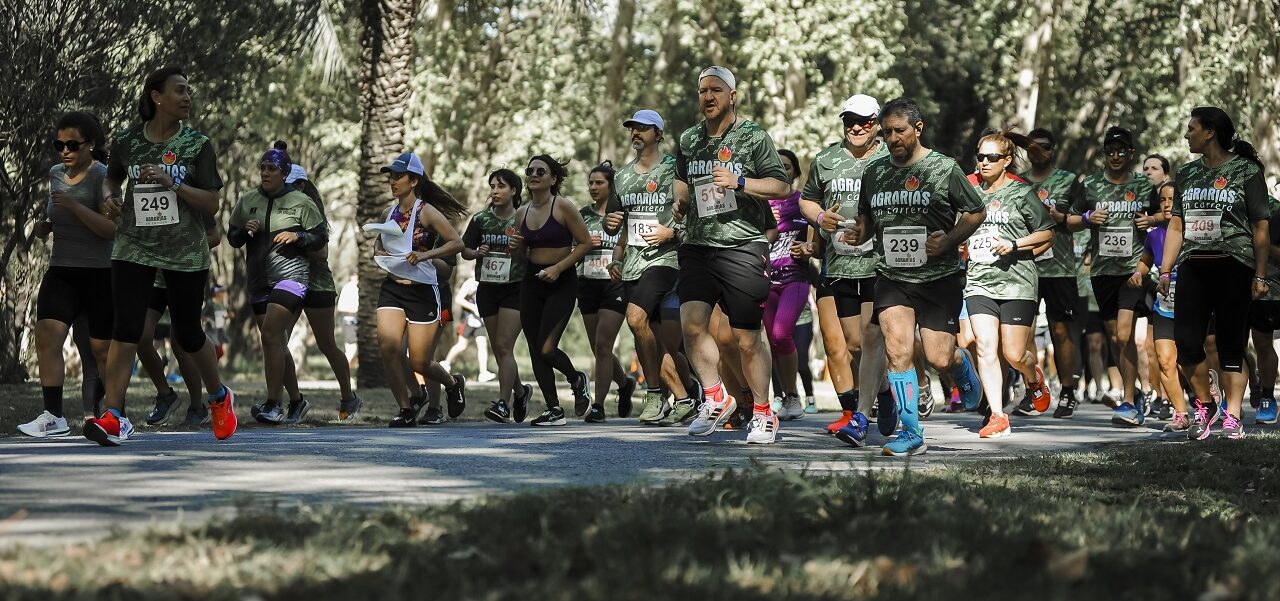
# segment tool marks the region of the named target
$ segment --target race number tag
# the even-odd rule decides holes
[[[852,225],[852,221],[846,229],[842,221],[842,229],[838,229],[832,237],[832,244],[836,254],[840,256],[862,256],[873,251],[873,240],[868,240],[862,244],[857,246],[850,244],[845,241],[845,236],[853,236]]]
[[[790,231],[786,232],[780,232],[777,240],[771,244],[770,251],[770,262],[786,259],[791,256],[791,246],[795,241],[798,231]]]
[[[703,218],[737,210],[738,206],[736,199],[735,192],[715,185],[711,176],[697,178],[692,181],[694,188],[694,193],[698,207],[698,215]]]
[[[584,259],[583,277],[590,279],[611,279],[608,270],[608,266],[612,259],[613,250],[600,249],[591,251]]]
[[[1172,280],[1169,285],[1169,292],[1166,296],[1157,292],[1157,307],[1159,311],[1172,315],[1174,311],[1176,284],[1176,280]]]
[[[1133,228],[1129,226],[1104,226],[1099,229],[1100,236],[1099,247],[1101,256],[1116,257],[1128,257],[1132,256]]]
[[[490,255],[481,258],[480,267],[480,272],[478,281],[488,283],[508,283],[510,280],[511,264],[511,258],[506,256],[498,256]]]
[[[999,257],[994,254],[993,245],[997,238],[995,228],[990,226],[982,226],[969,238],[969,257],[971,261],[978,263],[994,263]]]
[[[655,233],[659,224],[656,213],[632,212],[627,215],[628,236],[627,243],[630,246],[646,247],[650,245],[644,238],[645,235],[651,235]]]
[[[1052,259],[1054,255],[1052,245],[1045,252],[1033,259],[1038,262]]]
[[[1210,243],[1217,242],[1222,239],[1221,226],[1222,211],[1217,209],[1198,209],[1185,211],[1184,218],[1184,236],[1186,240],[1201,243]]]
[[[890,267],[903,267],[908,268],[924,266],[927,260],[925,241],[927,237],[927,229],[923,226],[901,226],[899,227],[885,227],[882,236],[882,243],[884,250],[886,264]]]
[[[134,210],[137,227],[147,227],[171,225],[179,223],[179,216],[177,204],[177,194],[171,190],[155,184],[137,184],[134,189]]]

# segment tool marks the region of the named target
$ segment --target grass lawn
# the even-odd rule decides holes
[[[1275,518],[1280,437],[1260,434],[1239,442],[1159,443],[1111,446],[1100,452],[1050,455],[915,471],[876,471],[857,476],[833,477],[756,469],[662,487],[619,486],[541,491],[443,507],[391,507],[374,510],[328,507],[245,508],[236,516],[194,528],[120,532],[102,541],[58,548],[13,549],[0,552],[0,598],[5,599],[536,599],[1031,599],[1280,599],[1280,523]]]

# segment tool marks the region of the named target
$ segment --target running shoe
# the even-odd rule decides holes
[[[928,417],[933,413],[935,402],[932,393],[932,382],[930,377],[926,375],[925,382],[920,388],[918,402],[918,412],[920,419],[924,419]]]
[[[670,411],[656,424],[659,426],[667,426],[682,425],[687,423],[696,417],[698,412],[695,399],[685,399],[672,403]]]
[[[1135,394],[1135,399],[1142,398],[1142,409],[1144,417],[1150,416],[1153,411],[1158,409],[1152,405],[1155,405],[1158,399],[1155,390],[1153,389],[1139,395]]]
[[[943,409],[943,413],[958,413],[966,411],[964,405],[960,398],[958,387],[953,386],[950,391],[946,405]]]
[[[297,401],[290,401],[283,423],[288,424],[294,424],[301,423],[308,411],[310,406],[308,401],[301,395]]]
[[[643,398],[643,404],[642,411],[638,419],[641,424],[656,424],[661,421],[670,409],[661,392],[653,390],[647,390]]]
[[[898,425],[898,413],[895,399],[890,391],[886,390],[880,392],[877,396],[877,403],[881,410],[877,417],[878,429],[882,436],[888,436],[892,435]]]
[[[785,396],[782,402],[781,411],[777,413],[777,419],[787,421],[797,420],[803,418],[805,414],[799,396],[793,394]]]
[[[1036,412],[1042,413],[1048,410],[1051,404],[1052,394],[1045,376],[1041,367],[1036,366],[1035,371],[1037,378],[1036,384],[1028,387],[1028,393],[1024,398],[1030,398],[1033,406]]]
[[[167,420],[178,400],[178,394],[173,388],[169,388],[168,393],[160,393],[155,396],[155,405],[151,412],[146,416],[145,421],[147,424],[152,426],[160,424]]]
[[[445,423],[449,420],[439,406],[429,406],[418,421],[418,425],[440,425]]]
[[[501,400],[498,400],[493,402],[489,408],[485,410],[484,415],[487,418],[498,423],[507,423],[511,417],[506,402]]]
[[[637,387],[637,382],[635,378],[631,376],[627,376],[623,384],[618,390],[618,399],[617,404],[619,417],[624,418],[629,417],[632,411],[632,397]]]
[[[578,417],[582,417],[588,409],[592,400],[589,392],[590,382],[588,375],[583,371],[578,371],[576,380],[570,385],[575,399],[575,412]]]
[[[211,421],[210,413],[207,407],[201,406],[189,407],[182,424],[192,426],[199,426],[208,425]]]
[[[1221,432],[1223,437],[1234,440],[1238,440],[1244,438],[1244,431],[1241,422],[1234,415],[1227,413],[1223,420]]]
[[[483,383],[492,381],[496,379],[497,375],[492,372],[485,371],[478,374],[478,381]]]
[[[1034,416],[1039,414],[1035,409],[1035,408],[1030,395],[1026,395],[1022,399],[1012,413],[1018,416]],[[1039,391],[1033,388],[1033,392],[1037,392]]]
[[[363,400],[353,392],[351,400],[340,401],[339,410],[339,420],[345,422],[354,422],[359,412],[363,405]]]
[[[34,438],[63,437],[69,434],[69,426],[65,417],[59,417],[46,410],[36,417],[33,421],[22,424],[17,427],[18,431],[23,434]]]
[[[1102,403],[1114,409],[1118,408],[1123,402],[1123,394],[1119,389],[1113,388],[1105,393],[1101,398]]]
[[[998,438],[1011,435],[1011,428],[1007,415],[997,415],[993,414],[990,418],[985,426],[981,428],[979,434],[980,438]]]
[[[1171,422],[1165,425],[1163,431],[1168,432],[1175,432],[1180,433],[1185,432],[1191,427],[1192,423],[1191,417],[1186,413],[1175,413]]]
[[[695,436],[706,436],[711,434],[727,422],[736,412],[737,404],[735,398],[725,393],[723,400],[718,401],[712,398],[707,398],[703,403],[699,411],[698,415],[688,427],[688,434]]]
[[[212,431],[218,441],[230,438],[236,431],[238,426],[238,419],[235,413],[234,404],[234,392],[224,384],[221,398],[209,401],[208,406],[212,424]]]
[[[1114,425],[1134,427],[1143,424],[1143,417],[1141,411],[1131,403],[1122,403],[1122,404],[1114,410],[1111,421]]]
[[[783,396],[775,396],[771,402],[771,411],[775,413],[779,413],[782,409],[783,403]]]
[[[531,426],[563,426],[567,424],[567,420],[563,408],[556,406],[547,409],[537,417],[532,420]]]
[[[254,416],[256,420],[261,423],[274,425],[279,424],[285,419],[285,412],[278,401],[267,401],[267,402],[255,407],[257,410]]]
[[[108,410],[100,417],[87,420],[82,430],[85,437],[103,446],[118,446],[131,437],[134,431],[130,421],[125,417],[118,418]]]
[[[409,428],[417,425],[416,413],[414,409],[410,408],[401,408],[398,413],[389,423],[389,427],[394,428]]]
[[[461,374],[456,373],[452,374],[453,384],[454,385],[445,389],[448,414],[450,418],[457,418],[464,412],[466,403],[465,396],[465,386],[466,380]]]
[[[747,438],[747,444],[772,444],[776,442],[776,438],[779,425],[779,419],[777,415],[773,413],[755,413],[747,426],[748,431]]]
[[[1194,440],[1205,440],[1209,436],[1212,425],[1220,418],[1216,408],[1212,410],[1198,399],[1193,399],[1194,414],[1191,426],[1187,431],[1188,438]]]
[[[606,420],[603,405],[593,403],[588,410],[584,417],[584,421],[588,423],[604,423]]]
[[[982,391],[978,375],[975,370],[972,358],[967,349],[961,349],[962,361],[959,366],[953,366],[951,374],[955,382],[966,410],[973,410],[977,408],[982,398]]]
[[[1262,397],[1257,408],[1255,419],[1255,423],[1259,425],[1271,425],[1277,423],[1277,404],[1275,399],[1271,397]]]
[[[815,398],[812,396],[806,396],[804,400],[804,413],[809,414],[818,414],[818,409]]]
[[[869,428],[869,422],[866,416],[860,412],[854,412],[851,418],[847,421],[846,425],[837,430],[834,434],[836,438],[856,448],[861,447],[865,444],[866,439]]]
[[[923,454],[929,449],[921,436],[909,430],[899,430],[895,439],[886,444],[882,448],[882,455],[887,456],[907,456]]]
[[[517,423],[523,423],[527,416],[528,403],[532,400],[533,389],[530,384],[523,384],[515,391],[513,401],[512,419]]]
[[[848,425],[853,416],[854,412],[847,410],[843,410],[840,418],[831,423],[826,426],[826,434],[834,435],[838,431]]]
[[[1078,403],[1073,390],[1065,389],[1060,393],[1058,405],[1053,414],[1053,418],[1072,418],[1077,407]]]
[[[427,396],[424,390],[424,394],[420,395],[411,395],[409,398],[410,408],[412,411],[416,423],[418,416],[427,403]]]
[[[1158,407],[1153,407],[1152,412],[1160,421],[1167,421],[1173,418],[1173,409],[1172,404],[1169,399],[1163,398],[1157,398],[1156,403]]]
[[[745,429],[751,420],[754,412],[754,408],[753,404],[749,405],[743,402],[736,410],[725,423],[723,428],[727,430],[741,430]]]

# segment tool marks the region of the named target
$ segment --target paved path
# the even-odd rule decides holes
[[[580,485],[687,478],[756,461],[770,466],[827,471],[902,468],[904,460],[878,456],[878,448],[853,449],[819,431],[835,414],[826,413],[783,424],[778,445],[745,445],[745,433],[723,431],[706,438],[686,436],[684,429],[640,427],[635,419],[614,419],[598,426],[575,421],[563,428],[535,429],[526,425],[459,422],[437,427],[400,430],[374,427],[244,428],[227,442],[216,442],[208,432],[147,432],[118,448],[103,448],[79,437],[48,441],[20,438],[0,438],[0,546],[19,542],[45,544],[100,535],[116,524],[128,527],[200,520],[216,512],[231,512],[238,503],[324,504],[437,503],[545,486]],[[1014,456],[1041,451],[1086,450],[1101,443],[1178,437],[1159,433],[1160,421],[1145,428],[1124,430],[1109,426],[1110,412],[1094,404],[1083,407],[1074,420],[1014,418],[1014,435],[997,441],[981,441],[977,436],[978,419],[975,414],[951,415],[936,413],[925,424],[930,453],[913,461],[913,467]]]

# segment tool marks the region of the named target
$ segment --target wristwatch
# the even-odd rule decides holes
[[[740,190],[744,189],[745,185],[745,176],[740,175],[738,178],[738,183],[737,181],[738,189]]]

